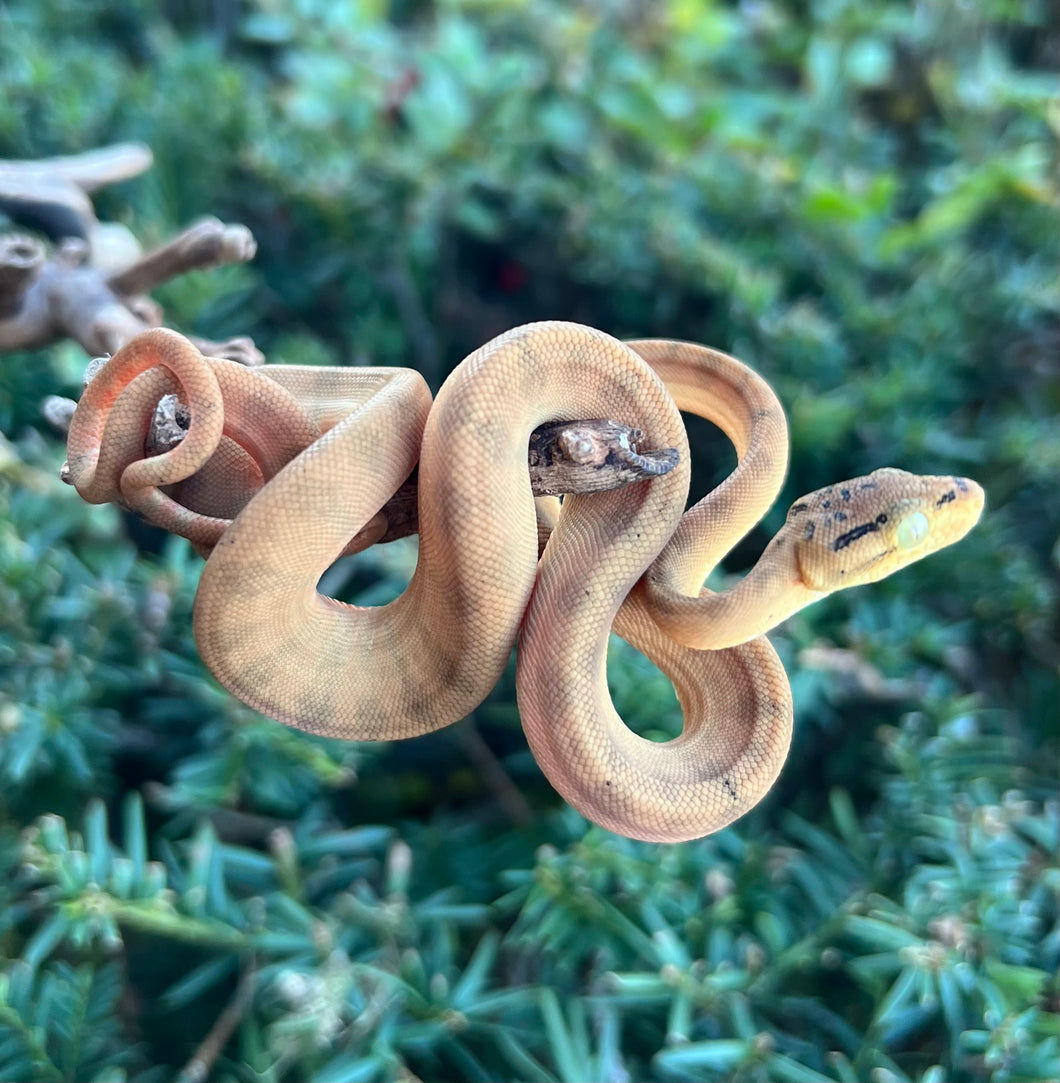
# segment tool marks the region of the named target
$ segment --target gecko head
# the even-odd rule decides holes
[[[814,591],[828,592],[878,580],[964,537],[979,520],[984,504],[984,490],[973,480],[951,476],[923,476],[892,468],[881,468],[866,476],[823,488],[796,501],[789,510],[784,531],[792,537],[796,563],[803,584]]]

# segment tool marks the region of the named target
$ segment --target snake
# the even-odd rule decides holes
[[[471,713],[497,684],[515,646],[518,708],[530,749],[557,792],[589,820],[629,838],[668,843],[704,837],[741,817],[767,793],[787,759],[794,705],[785,669],[765,634],[797,610],[840,589],[873,582],[960,539],[977,523],[984,505],[983,489],[968,477],[916,475],[890,466],[799,498],[753,568],[727,590],[706,589],[705,579],[774,505],[786,480],[789,443],[784,409],[767,381],[745,363],[707,346],[658,338],[622,342],[597,329],[557,320],[514,327],[475,350],[454,369],[433,400],[423,377],[408,368],[272,365],[250,368],[203,355],[177,332],[153,328],[121,347],[86,387],[70,424],[64,477],[90,502],[114,501],[189,539],[205,557],[192,619],[200,655],[221,684],[245,703],[279,722],[328,737],[367,741],[406,739],[445,727]],[[669,473],[610,491],[535,502],[527,476],[527,442],[539,424],[596,417],[614,417],[645,432],[648,446],[677,448],[678,464]],[[418,469],[419,553],[408,588],[386,606],[357,606],[320,594],[317,583],[340,554],[369,546],[386,531],[383,504]],[[682,734],[664,743],[644,739],[625,725],[611,702],[605,670],[612,630],[655,663],[672,680],[684,718]],[[687,509],[691,459],[681,411],[711,420],[733,441],[738,465],[720,484]],[[176,393],[190,413],[189,428],[175,448],[153,455],[143,451],[153,409],[166,393]]]

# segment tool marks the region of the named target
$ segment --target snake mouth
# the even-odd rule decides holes
[[[876,566],[884,563],[897,552],[897,548],[893,546],[879,552],[865,560],[862,565],[860,571],[864,576],[870,576],[872,571]],[[882,575],[889,574],[890,569],[887,566],[880,569]]]

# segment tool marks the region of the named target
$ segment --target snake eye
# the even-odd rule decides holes
[[[923,512],[917,511],[902,519],[897,528],[897,541],[900,548],[907,549],[915,547],[925,539],[929,532],[929,522],[927,517]]]

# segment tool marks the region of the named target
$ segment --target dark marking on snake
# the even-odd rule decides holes
[[[822,507],[825,509],[829,509],[831,506],[831,500],[824,500],[822,503]]]
[[[834,519],[838,522],[845,522],[848,517],[846,513],[841,511],[836,511],[834,514]]]
[[[814,538],[816,528],[816,524],[812,519],[807,525],[805,536],[805,540],[810,541]]]
[[[843,488],[841,492],[842,499],[845,501],[849,501],[851,498],[851,494],[849,489]]]
[[[723,781],[723,785],[727,793],[731,796],[734,801],[737,800],[737,792],[735,786],[729,778],[725,778]]]
[[[874,521],[862,524],[835,539],[832,545],[833,551],[837,552],[870,533],[875,532],[889,520],[885,513],[881,513]]]
[[[800,514],[808,509],[809,505],[804,502],[799,502],[791,506],[788,513],[789,517]]]
[[[878,488],[878,483],[871,481],[865,481],[860,484],[859,487],[860,490],[869,490]]]
[[[940,507],[952,501],[956,500],[956,491],[952,489],[942,495],[937,501],[935,506]]]

